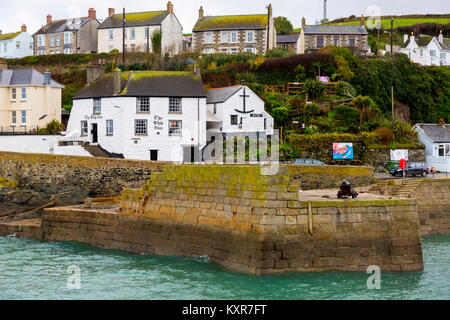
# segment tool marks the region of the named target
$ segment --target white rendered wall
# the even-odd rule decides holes
[[[136,97],[114,97],[102,99],[102,108],[101,115],[93,115],[93,99],[74,100],[71,116],[68,124],[67,133],[79,137],[81,129],[81,121],[88,121],[89,134],[87,140],[92,142],[92,135],[90,131],[95,122],[98,126],[98,142],[101,147],[112,153],[123,154],[126,159],[150,160],[150,150],[158,150],[158,160],[178,162],[183,161],[183,146],[198,146],[201,150],[206,144],[206,98],[182,98],[182,114],[169,114],[169,98],[150,98],[150,113],[136,113]],[[182,137],[169,137],[169,120],[182,120]],[[148,120],[148,136],[135,136],[135,119]],[[114,133],[111,137],[106,135],[106,120],[113,120],[114,126]]]

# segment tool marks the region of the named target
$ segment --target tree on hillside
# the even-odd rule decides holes
[[[275,23],[275,27],[278,35],[283,35],[292,34],[293,32],[293,26],[291,22],[285,17],[280,17],[282,16],[278,17],[277,17],[274,19]]]
[[[361,131],[363,120],[364,118],[368,119],[377,117],[379,115],[380,111],[378,107],[374,101],[368,96],[358,96],[352,101],[353,106],[357,108],[360,114],[360,120],[359,131]]]

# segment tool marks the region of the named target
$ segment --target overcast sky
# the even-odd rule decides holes
[[[136,0],[32,0],[0,0],[0,29],[3,33],[17,31],[24,22],[27,26],[30,33],[36,32],[46,21],[47,14],[51,14],[55,20],[66,18],[86,16],[90,6],[97,10],[97,18],[102,19],[106,18],[109,7],[115,8],[116,12],[125,7],[128,12],[162,10],[166,8],[167,0],[148,0],[144,1]],[[202,4],[206,15],[219,15],[265,13],[267,4],[271,2],[274,9],[274,16],[285,16],[289,18],[295,27],[301,27],[301,17],[306,17],[308,25],[323,18],[323,0],[189,0],[173,0],[175,13],[182,25],[184,33],[190,33],[198,17],[198,9]],[[367,16],[373,15],[376,10],[373,6],[378,7],[382,15],[394,14],[398,15],[405,14],[450,13],[450,1],[445,0],[328,0],[328,18],[331,19],[348,16],[353,14],[359,16],[363,13]]]

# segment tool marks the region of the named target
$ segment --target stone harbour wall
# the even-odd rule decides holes
[[[419,216],[421,227],[422,235],[446,234],[450,234],[450,179],[424,179],[423,183],[409,196],[417,199]]]

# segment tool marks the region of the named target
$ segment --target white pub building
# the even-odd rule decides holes
[[[73,106],[64,140],[82,142],[98,148],[110,156],[129,159],[176,162],[202,162],[204,149],[213,135],[244,135],[250,133],[273,135],[273,118],[264,111],[264,101],[246,86],[240,86],[210,90],[207,95],[200,77],[188,72],[134,71],[128,72],[114,71],[113,73],[105,74],[85,87],[74,97]]]

